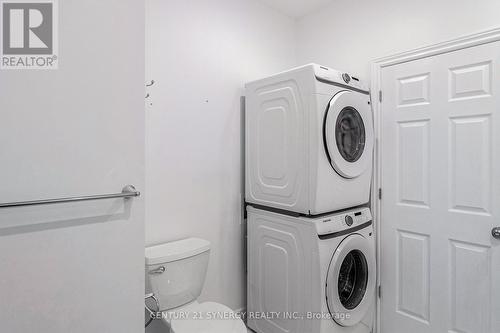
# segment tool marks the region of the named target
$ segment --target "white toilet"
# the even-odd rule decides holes
[[[145,248],[146,272],[146,293],[153,293],[157,299],[162,315],[162,319],[169,329],[168,333],[247,333],[246,327],[238,315],[225,305],[213,302],[198,303],[197,299],[201,293],[205,278],[209,260],[210,248],[210,243],[206,240],[195,238],[190,238]]]

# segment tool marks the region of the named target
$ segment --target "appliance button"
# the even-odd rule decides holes
[[[345,73],[341,75],[343,76],[342,77],[345,82],[346,83],[348,84],[351,80],[351,76],[350,78],[349,74]]]
[[[348,215],[345,216],[345,221],[348,226],[352,226],[352,225],[354,222],[352,217]]]

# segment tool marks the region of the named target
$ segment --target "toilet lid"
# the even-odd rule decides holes
[[[172,331],[176,333],[246,333],[247,329],[238,314],[226,306],[215,302],[206,302],[204,303],[197,304],[177,313],[175,318],[171,319],[170,323]]]

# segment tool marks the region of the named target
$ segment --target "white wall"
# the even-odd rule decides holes
[[[221,302],[235,309],[245,307],[245,287],[243,235],[244,229],[240,216],[241,169],[240,156],[240,96],[245,82],[295,66],[294,21],[254,0],[168,0],[147,0],[147,70],[147,80],[155,79],[156,83],[149,91],[153,105],[147,105],[146,204],[146,241],[147,245],[193,236],[208,239],[213,245],[207,278],[201,299]]]
[[[299,63],[316,62],[331,67],[358,74],[362,79],[370,78],[370,63],[373,59],[403,51],[440,42],[500,26],[500,0],[463,1],[449,0],[437,0],[406,1],[396,0],[366,1],[336,0],[328,7],[297,21],[297,55]]]
[[[139,0],[59,0],[59,70],[0,70],[0,202],[119,192],[128,182],[144,190],[144,50],[144,2]],[[0,332],[80,333],[99,332],[141,332],[144,326],[143,309],[144,281],[144,216],[143,199],[131,200],[125,207],[122,199],[29,207],[0,209]]]

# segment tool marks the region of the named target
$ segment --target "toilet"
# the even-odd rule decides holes
[[[208,266],[210,250],[210,243],[206,240],[194,238],[179,240],[145,248],[146,274],[146,294],[153,293],[158,301],[159,308],[162,313],[162,320],[167,326],[165,333],[247,333],[246,326],[238,315],[228,307],[222,304],[214,302],[198,302],[197,299],[201,293],[205,279]]]

